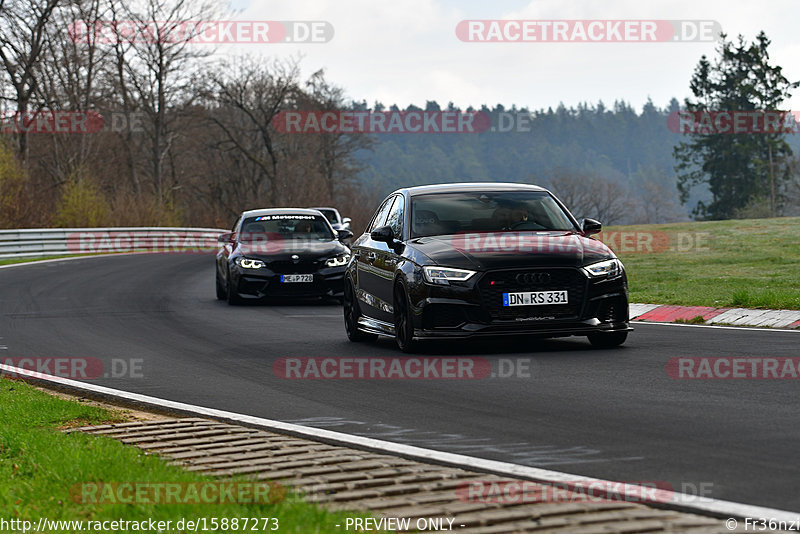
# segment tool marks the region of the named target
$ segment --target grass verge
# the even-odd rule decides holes
[[[51,259],[61,259],[74,257],[85,256],[86,255],[63,255],[59,256],[51,256],[16,258],[4,259],[0,259],[0,265],[4,265],[24,263],[32,262]]]
[[[654,225],[616,226],[606,228],[600,238],[617,252],[628,272],[631,302],[700,306],[787,309],[800,309],[800,236],[800,217],[764,219],[698,222]]]
[[[96,521],[115,520],[142,521],[172,521],[174,526],[181,519],[206,519],[208,526],[213,519],[275,518],[266,525],[279,525],[279,532],[306,533],[341,532],[346,518],[356,515],[339,512],[329,512],[317,506],[304,502],[295,494],[287,492],[284,500],[275,504],[151,504],[144,502],[136,504],[122,504],[112,499],[101,502],[81,502],[81,484],[102,482],[109,483],[133,482],[146,483],[204,483],[215,479],[179,469],[135,447],[124,445],[114,439],[78,433],[64,434],[58,428],[119,421],[119,416],[104,409],[54,397],[36,389],[21,381],[0,378],[0,512],[0,519],[19,519],[32,521],[35,525],[40,519]],[[45,531],[62,532],[77,531],[77,528],[54,528]],[[265,531],[263,522],[259,522],[256,531]],[[233,532],[238,529],[220,529]]]

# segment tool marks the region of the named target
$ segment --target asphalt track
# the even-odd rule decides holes
[[[799,357],[800,333],[793,332],[638,325],[622,349],[593,350],[584,338],[458,342],[425,346],[423,356],[486,357],[495,369],[530,360],[530,376],[473,380],[286,380],[273,375],[273,362],[280,357],[401,357],[390,339],[355,345],[345,338],[340,306],[336,302],[286,303],[232,307],[214,298],[212,256],[195,254],[111,256],[28,265],[0,270],[0,361],[21,357],[98,358],[111,370],[113,359],[138,362],[136,373],[95,379],[95,383],[141,394],[456,453],[620,481],[665,482],[677,490],[713,498],[800,512],[800,417],[798,380],[674,380],[665,372],[668,359],[682,356]]]

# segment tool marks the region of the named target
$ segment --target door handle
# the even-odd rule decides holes
[[[367,255],[367,260],[371,262],[376,260],[377,258],[377,254],[374,252],[368,252]]]

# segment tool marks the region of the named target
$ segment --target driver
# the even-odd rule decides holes
[[[301,222],[297,224],[295,231],[299,233],[312,233],[313,231],[313,227],[311,222],[309,221],[301,221]]]
[[[513,208],[511,212],[510,221],[510,228],[514,228],[518,224],[522,223],[527,222],[529,218],[529,214],[526,208],[520,205]]]

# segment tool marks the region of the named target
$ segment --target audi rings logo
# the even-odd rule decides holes
[[[516,275],[516,281],[520,284],[544,284],[549,282],[551,278],[550,274],[545,272],[534,272],[530,273],[520,273]]]

